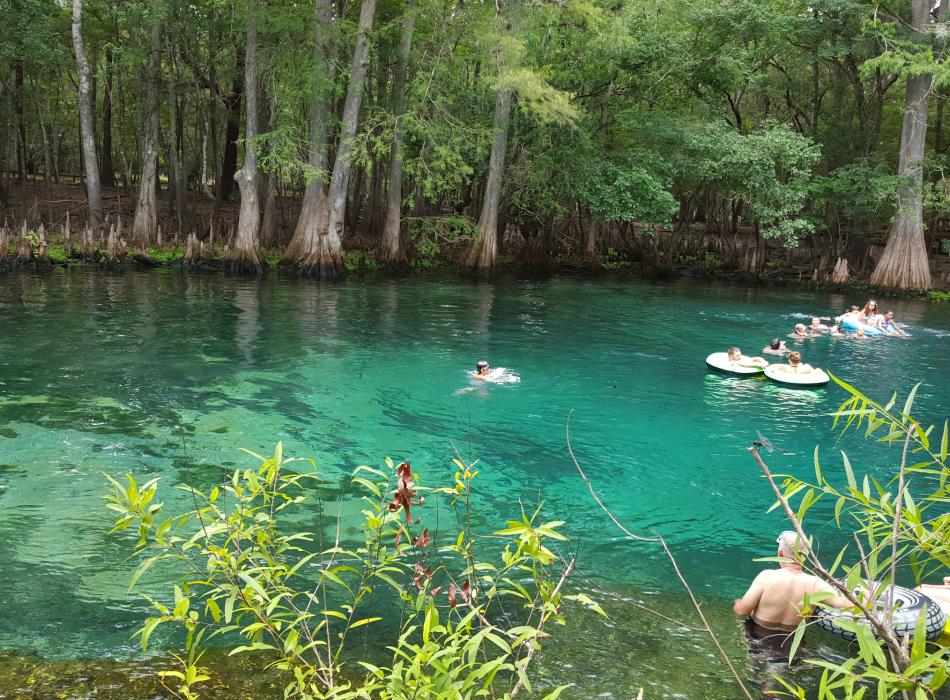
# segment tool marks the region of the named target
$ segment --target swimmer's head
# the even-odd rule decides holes
[[[800,352],[794,351],[789,354],[787,359],[789,364],[793,366],[796,366],[800,364],[802,359]]]
[[[487,361],[482,360],[477,362],[475,370],[476,374],[487,374],[490,367]]]
[[[804,324],[800,323],[795,325],[795,331],[799,333],[803,333],[807,330]]]
[[[739,347],[734,346],[729,348],[727,353],[728,357],[731,361],[738,361],[741,357],[741,351]]]
[[[774,350],[778,350],[781,346],[781,342],[778,338],[774,338],[770,343],[770,349]]]
[[[780,557],[792,559],[799,559],[807,550],[808,542],[802,542],[796,531],[784,531],[777,536],[778,552]]]

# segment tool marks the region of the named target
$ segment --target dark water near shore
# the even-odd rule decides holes
[[[325,478],[341,484],[357,464],[380,464],[385,456],[410,460],[429,483],[449,481],[454,450],[481,461],[479,518],[486,531],[542,497],[547,512],[561,519],[579,552],[579,584],[594,587],[611,616],[609,623],[575,609],[542,658],[541,675],[552,683],[577,682],[569,697],[632,697],[644,685],[650,697],[730,698],[737,696],[709,641],[699,633],[648,613],[632,602],[690,622],[694,618],[661,550],[625,541],[592,502],[565,449],[565,422],[570,413],[573,448],[610,509],[632,530],[663,533],[742,672],[761,686],[769,683],[766,664],[749,659],[730,605],[760,567],[752,558],[771,554],[776,531],[785,527],[745,448],[761,429],[779,449],[770,457],[776,471],[812,474],[812,452],[820,444],[825,473],[840,473],[840,449],[846,450],[857,468],[887,477],[900,455],[875,449],[856,436],[837,437],[827,416],[845,397],[841,389],[798,390],[706,373],[703,357],[736,342],[749,355],[811,314],[832,315],[862,299],[782,290],[604,280],[501,281],[493,284],[427,280],[318,282],[270,278],[258,281],[165,272],[119,275],[61,269],[48,276],[12,275],[0,278],[0,608],[0,697],[30,697],[14,690],[27,672],[58,678],[106,676],[117,694],[94,697],[154,697],[158,691],[121,685],[143,668],[132,632],[147,610],[139,597],[126,591],[131,570],[127,542],[105,536],[109,521],[101,499],[108,486],[101,472],[162,474],[168,486],[185,479],[177,424],[187,425],[192,478],[207,484],[246,459],[239,447],[265,452],[282,440],[286,454],[315,457]],[[798,345],[806,359],[880,399],[923,382],[916,399],[922,421],[941,422],[950,412],[950,306],[903,300],[888,305],[914,336],[910,341],[815,338]],[[517,371],[521,382],[457,395],[475,358]],[[819,512],[814,528],[830,552],[836,536]]]

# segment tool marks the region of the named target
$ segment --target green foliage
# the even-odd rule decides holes
[[[611,247],[607,249],[607,251],[600,256],[600,267],[605,270],[615,270],[622,269],[630,265],[629,261],[625,260],[619,251]]]
[[[454,249],[459,250],[471,244],[478,234],[477,226],[465,216],[447,216],[406,219],[408,234],[412,249],[410,265],[418,269],[433,269],[446,264],[440,257],[443,253]]]
[[[375,257],[363,251],[346,251],[344,257],[344,266],[347,271],[377,271],[382,268],[381,264],[377,261]]]
[[[892,479],[886,482],[856,473],[844,451],[841,455],[845,480],[839,484],[826,476],[816,447],[814,458],[814,481],[786,476],[781,486],[784,498],[795,508],[795,518],[803,522],[815,505],[824,500],[833,502],[835,524],[853,534],[859,545],[857,553],[846,547],[839,552],[827,574],[844,582],[854,598],[866,607],[857,612],[857,621],[842,624],[857,635],[856,655],[843,662],[816,660],[806,662],[821,667],[820,698],[862,698],[869,684],[876,686],[878,698],[898,697],[906,692],[918,698],[929,698],[947,682],[944,647],[926,642],[921,620],[909,647],[896,638],[885,653],[867,625],[889,628],[887,605],[875,613],[872,596],[886,594],[875,590],[875,581],[890,583],[900,574],[912,576],[917,582],[944,572],[950,564],[950,514],[946,512],[950,423],[925,427],[912,414],[918,384],[900,404],[896,392],[885,404],[873,400],[839,379],[833,378],[849,395],[834,414],[834,425],[842,431],[860,431],[883,446],[891,446]],[[782,680],[790,696],[805,698],[805,690]],[[818,599],[807,599],[805,605],[822,604]]]
[[[930,301],[943,302],[950,302],[950,292],[945,292],[937,290],[932,290],[928,292]]]
[[[134,532],[140,564],[130,581],[132,588],[158,562],[177,566],[183,575],[167,599],[148,598],[156,612],[137,632],[144,650],[158,626],[173,624],[185,632],[180,668],[163,671],[160,677],[174,695],[191,700],[198,697],[197,687],[212,673],[200,665],[202,650],[212,639],[233,646],[231,654],[253,654],[263,666],[280,672],[286,698],[436,698],[513,697],[521,687],[531,691],[528,667],[544,636],[546,622],[560,620],[561,590],[572,564],[555,580],[560,561],[552,546],[566,538],[557,531],[562,522],[543,522],[538,508],[511,521],[492,536],[503,547],[495,561],[475,557],[476,536],[466,525],[438,542],[418,515],[427,503],[422,493],[451,499],[451,506],[462,510],[458,523],[470,523],[472,484],[479,471],[457,460],[454,486],[432,490],[423,488],[408,464],[356,468],[352,481],[361,496],[360,522],[339,522],[337,533],[358,526],[360,537],[325,545],[322,531],[299,530],[300,522],[318,491],[316,467],[312,461],[285,458],[280,443],[271,457],[249,453],[257,462],[256,467],[236,470],[227,482],[205,491],[182,485],[195,507],[182,513],[166,514],[155,479],[140,484],[129,474],[124,485],[113,479],[107,506],[115,513],[113,532]],[[374,626],[376,636],[401,619],[401,629],[390,643],[391,665],[351,661],[358,628]],[[595,602],[578,601],[596,609]]]
[[[149,247],[147,252],[149,257],[161,264],[168,264],[182,257],[184,251],[176,247],[164,247],[160,248],[156,247]]]
[[[62,264],[68,262],[69,258],[69,253],[64,246],[56,244],[52,244],[48,247],[47,252],[48,258],[54,263]]]
[[[282,255],[282,251],[278,249],[267,249],[259,252],[259,258],[262,265],[271,269],[277,269],[281,263]]]
[[[811,140],[782,124],[767,121],[762,127],[745,135],[725,126],[710,126],[698,131],[672,130],[680,144],[676,165],[678,189],[687,192],[715,192],[720,197],[743,200],[748,209],[748,220],[760,225],[763,237],[780,239],[788,245],[795,245],[801,235],[813,230],[813,224],[803,216],[809,199],[812,170],[819,157],[819,149]]]
[[[679,206],[662,181],[642,168],[635,165],[620,165],[610,162],[602,161],[584,164],[587,166],[575,183],[579,200],[590,208],[592,215],[599,221],[639,221],[648,226],[669,222]]]
[[[857,161],[836,169],[825,175],[815,177],[812,186],[812,207],[827,230],[858,229],[863,224],[865,232],[874,229],[894,207],[894,194],[901,180],[886,164]]]

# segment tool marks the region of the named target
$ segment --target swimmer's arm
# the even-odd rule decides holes
[[[733,608],[736,615],[741,616],[747,616],[752,615],[759,603],[764,589],[763,582],[763,574],[766,572],[761,572],[754,580],[747,591],[742,598],[735,600]]]
[[[833,595],[821,601],[824,604],[836,608],[848,608],[854,606],[851,602],[828,584],[821,580],[817,580],[814,588],[814,592],[824,592]]]

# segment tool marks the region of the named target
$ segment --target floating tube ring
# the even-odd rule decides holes
[[[895,586],[893,593],[894,610],[892,623],[895,635],[899,638],[909,634],[913,636],[920,610],[927,610],[924,621],[927,641],[936,641],[942,636],[947,622],[944,612],[936,602],[919,592],[900,586]],[[818,610],[816,626],[848,641],[856,641],[856,636],[852,631],[842,628],[836,623],[840,620],[851,620],[868,627],[867,621],[859,614],[855,615],[847,611],[822,608]],[[882,592],[875,603],[875,611],[883,614],[887,601],[887,592]]]

